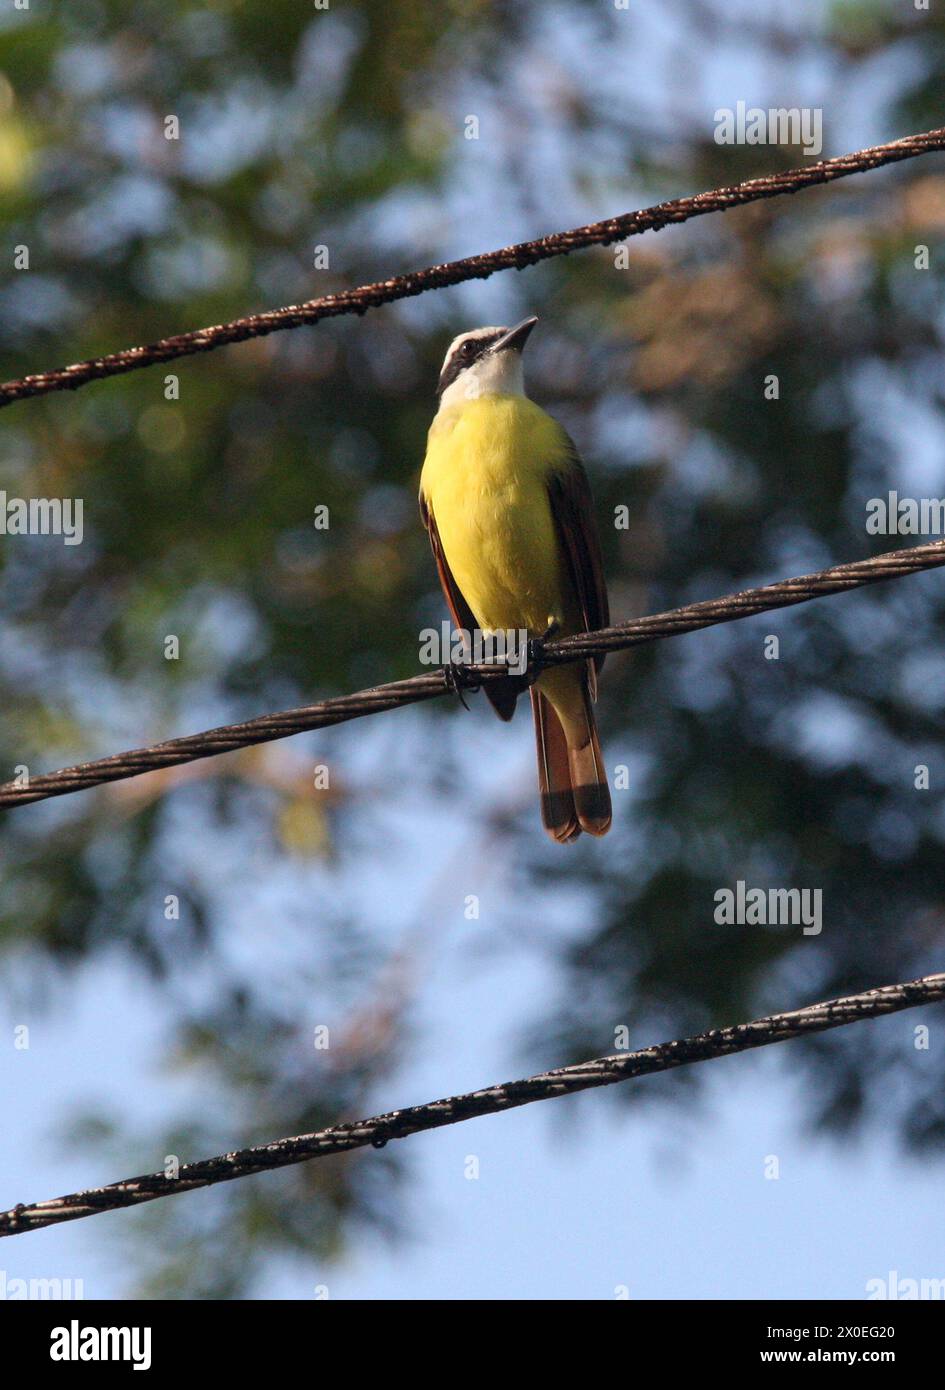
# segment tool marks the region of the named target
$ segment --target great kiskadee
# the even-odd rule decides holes
[[[488,633],[526,630],[530,637],[563,636],[608,626],[609,607],[588,479],[574,445],[560,425],[524,395],[522,351],[537,320],[533,316],[512,328],[484,327],[457,336],[449,347],[439,378],[439,408],[431,427],[420,485],[420,510],[431,542],[445,598],[457,628]],[[544,669],[530,691],[537,743],[542,822],[554,841],[568,842],[584,831],[600,837],[611,827],[611,800],[592,706],[603,658]],[[485,692],[502,720],[511,720],[523,682],[512,678],[485,683]]]

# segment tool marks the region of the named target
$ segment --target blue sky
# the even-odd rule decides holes
[[[864,1298],[870,1279],[945,1278],[941,1165],[901,1156],[875,1127],[852,1145],[802,1133],[790,1067],[790,1043],[765,1053],[729,1058],[702,1066],[712,1077],[698,1106],[619,1107],[604,1092],[531,1106],[405,1140],[415,1169],[403,1218],[411,1236],[402,1244],[357,1234],[339,1264],[292,1260],[269,1269],[254,1296],[305,1299],[324,1286],[332,1299],[549,1299],[674,1298]],[[95,1095],[130,1116],[156,1113],[180,1091],[159,1074],[157,1013],[126,972],[108,968],[89,973],[83,989],[56,1021],[34,1029],[31,1049],[0,1073],[0,1110],[15,1117],[16,1140],[6,1129],[3,1199],[44,1197],[120,1176],[86,1154],[46,1143],[50,1116],[68,1113],[80,1096]],[[473,971],[455,934],[445,931],[432,961],[422,1024],[428,1044],[378,1100],[378,1108],[410,1103],[510,1077],[505,1039],[542,991],[541,972],[523,962],[497,961]],[[119,1297],[128,1291],[118,1229],[135,1216],[120,1212],[4,1241],[0,1261],[7,1278],[82,1278],[86,1297]],[[917,1021],[931,1025],[931,1066],[944,1029],[931,1008],[870,1023],[909,1046]],[[213,1198],[200,1191],[172,1200],[196,1205]],[[141,1154],[141,1169],[156,1167],[162,1156]],[[470,1156],[478,1160],[479,1178],[466,1177]],[[779,1178],[764,1176],[777,1158]]]

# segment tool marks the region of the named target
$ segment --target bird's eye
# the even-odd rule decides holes
[[[473,353],[473,344],[470,342],[466,342],[461,345],[460,350],[463,356],[468,357]]]

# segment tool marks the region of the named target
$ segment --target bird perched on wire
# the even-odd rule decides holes
[[[564,429],[525,395],[522,353],[537,318],[531,317],[511,328],[484,327],[456,336],[448,351],[438,380],[439,409],[432,424],[420,484],[420,514],[428,532],[447,604],[457,628],[488,633],[526,630],[532,640],[573,634],[608,626],[610,613],[588,478],[574,446]],[[556,842],[570,842],[584,831],[600,837],[611,827],[611,802],[593,709],[602,658],[543,669],[530,691],[537,743],[541,812],[544,827]],[[511,719],[524,682],[511,677],[486,683],[485,692],[502,720]]]

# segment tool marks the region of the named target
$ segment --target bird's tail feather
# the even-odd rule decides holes
[[[582,689],[580,702],[573,720],[569,719],[567,729],[548,697],[533,687],[530,693],[535,724],[542,820],[545,829],[555,841],[564,843],[574,839],[583,831],[600,837],[609,831],[612,817],[610,794],[593,710],[587,689]]]
[[[572,791],[568,746],[563,727],[554,708],[545,696],[533,687],[530,691],[537,747],[541,816],[544,828],[556,842],[565,843],[577,837],[581,832]]]
[[[612,818],[611,798],[593,709],[588,691],[585,686],[583,693],[583,719],[578,720],[576,732],[572,730],[568,742],[568,757],[573,800],[580,828],[593,836],[602,836],[610,829]]]

